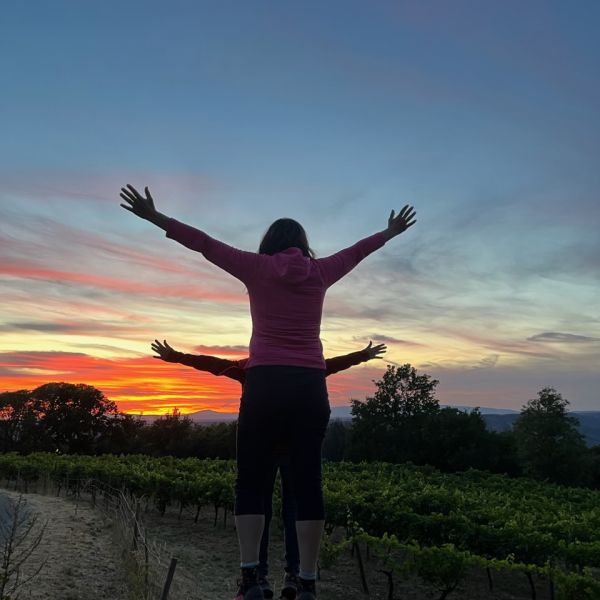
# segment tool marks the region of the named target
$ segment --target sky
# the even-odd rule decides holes
[[[3,3],[0,36],[0,390],[32,389],[51,380],[95,385],[123,411],[144,414],[200,410],[237,411],[240,384],[153,358],[149,344],[157,337],[183,352],[245,357],[251,330],[247,294],[241,283],[165,236],[164,232],[119,207],[121,185],[149,186],[159,210],[244,250],[256,250],[267,225],[283,215],[301,221],[318,256],[326,256],[384,228],[391,209],[414,204],[419,222],[367,259],[326,294],[321,337],[326,357],[353,352],[371,341],[388,345],[387,359],[358,366],[328,379],[331,405],[341,406],[370,395],[387,365],[409,364],[440,381],[436,392],[441,403],[519,409],[543,387],[554,387],[578,410],[600,410],[600,111],[600,4],[595,1],[354,1],[113,1],[36,1]]]

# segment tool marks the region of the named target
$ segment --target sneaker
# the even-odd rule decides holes
[[[284,575],[283,586],[281,592],[281,598],[287,600],[295,600],[296,598],[298,586],[298,578],[295,573],[286,571]]]
[[[238,584],[239,588],[234,600],[264,600],[265,597],[261,587],[258,582],[257,567],[252,568],[241,568],[241,580],[238,580]]]
[[[298,578],[298,591],[299,595],[296,596],[296,600],[316,600],[316,584],[315,580],[305,580],[301,578]]]
[[[274,596],[274,592],[270,584],[266,578],[267,577],[260,577],[258,582],[263,592],[264,598],[267,599],[272,599]]]

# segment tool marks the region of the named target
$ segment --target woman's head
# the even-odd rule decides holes
[[[314,252],[309,246],[305,230],[297,221],[287,218],[281,218],[272,223],[264,235],[259,248],[259,253],[262,254],[272,255],[287,249],[295,247],[300,249],[304,256],[314,258]]]

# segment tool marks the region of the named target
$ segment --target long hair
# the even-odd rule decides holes
[[[259,254],[273,255],[289,248],[299,248],[305,257],[314,258],[314,252],[309,246],[307,236],[303,227],[295,220],[288,218],[280,218],[272,223],[264,235],[259,247]]]

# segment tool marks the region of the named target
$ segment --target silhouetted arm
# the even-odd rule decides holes
[[[205,371],[217,376],[225,376],[234,379],[243,383],[245,379],[245,371],[239,364],[239,362],[208,355],[197,355],[181,353],[169,346],[165,339],[163,343],[156,340],[151,345],[153,351],[160,355],[153,357],[168,362],[177,363],[192,367],[201,371]]]
[[[387,349],[386,344],[380,344],[376,346],[373,346],[371,341],[368,346],[363,350],[325,360],[326,366],[326,376],[330,375],[375,358],[381,358],[381,355],[385,353]]]

